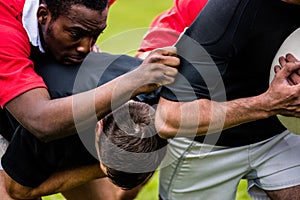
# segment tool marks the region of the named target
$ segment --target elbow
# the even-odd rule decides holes
[[[54,128],[57,126],[50,124],[51,123],[46,121],[48,120],[43,120],[39,119],[40,120],[35,120],[31,122],[29,127],[25,128],[31,133],[39,140],[42,142],[48,142],[53,140],[58,139],[58,134],[56,129]]]
[[[180,121],[180,111],[179,106],[180,106],[178,102],[175,102],[169,101],[161,97],[157,107],[155,115],[155,126],[159,136],[164,139],[168,139],[173,138],[177,135],[179,129]]]
[[[175,130],[169,127],[164,127],[160,129],[158,129],[158,134],[161,138],[166,139],[174,138],[176,135],[177,134]]]
[[[33,188],[21,185],[10,178],[8,178],[8,175],[7,175],[2,172],[1,175],[4,181],[3,189],[5,189],[5,191],[3,191],[4,196],[7,196],[8,199],[12,198],[13,199],[33,199],[38,197],[32,195]]]
[[[11,197],[9,198],[16,199],[32,199],[37,198],[31,195],[31,190],[22,190],[14,188],[9,187],[8,189],[7,187],[7,194]]]
[[[162,115],[161,115],[157,113],[155,119],[155,126],[158,134],[161,138],[166,139],[174,138],[177,134],[178,130],[178,127],[177,129],[175,125],[174,127],[175,122],[173,121],[171,117],[167,118],[163,118]]]

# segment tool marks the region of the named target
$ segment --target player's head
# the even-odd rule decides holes
[[[114,184],[124,189],[131,189],[142,183],[151,176],[160,164],[165,155],[167,142],[166,140],[159,137],[155,129],[154,122],[154,109],[147,104],[133,101],[130,101],[121,107],[105,117],[99,126],[98,133],[100,136],[96,144],[98,152],[99,160],[104,167],[104,171]]]
[[[38,20],[41,33],[42,41],[44,47],[47,52],[51,53],[56,60],[64,64],[81,63],[96,41],[101,32],[105,29],[108,9],[108,0],[43,0],[39,7],[37,13]]]

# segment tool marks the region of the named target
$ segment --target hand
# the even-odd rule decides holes
[[[135,55],[135,57],[142,59],[145,59],[151,52],[152,51],[141,52],[143,51],[138,51]]]
[[[101,51],[100,47],[96,44],[94,44],[91,48],[91,50],[89,51],[96,53],[100,53]]]
[[[135,80],[140,83],[138,83],[138,88],[136,91],[137,94],[141,93],[145,93],[153,91],[159,88],[160,86],[169,84],[174,82],[176,76],[178,72],[177,68],[181,62],[177,56],[175,47],[167,47],[165,48],[157,49],[152,51],[145,59],[141,65],[133,72],[135,76],[133,80]]]
[[[286,66],[295,65],[296,61],[297,62],[299,61],[290,53],[285,56],[287,57],[281,56],[279,59],[279,61],[280,65],[276,65],[274,68],[275,73],[276,73],[281,69]],[[295,85],[299,83],[300,83],[300,69],[296,70],[289,76],[288,81],[291,85]]]
[[[275,66],[275,71],[276,73],[274,78],[270,85],[269,89],[263,94],[265,99],[264,100],[266,104],[268,110],[272,113],[271,115],[275,114],[279,114],[283,115],[290,116],[300,117],[300,84],[297,84],[300,82],[300,78],[298,73],[300,69],[300,62],[296,62],[295,57],[288,53],[286,57],[280,57],[279,59],[280,65]]]

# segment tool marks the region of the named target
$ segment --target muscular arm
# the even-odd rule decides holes
[[[176,136],[188,136],[203,135],[236,126],[240,124],[260,119],[264,119],[277,114],[300,117],[300,99],[299,95],[300,89],[300,85],[291,85],[288,77],[296,70],[300,69],[300,63],[294,63],[293,65],[287,66],[277,73],[275,78],[266,92],[260,95],[252,97],[238,99],[225,102],[217,102],[204,99],[200,99],[189,102],[175,102],[162,98],[160,98],[156,114],[156,126],[161,137],[166,138],[171,138]]]
[[[7,191],[11,197],[18,199],[29,199],[38,198],[38,197],[56,193],[66,191],[70,189],[83,184],[89,181],[98,178],[102,178],[106,176],[101,170],[98,163],[93,165],[85,166],[78,167],[74,169],[71,169],[55,173],[44,182],[36,188],[32,188],[21,185],[16,182],[3,172],[3,175],[5,179]]]
[[[220,130],[229,128],[247,122],[268,117],[268,112],[263,107],[259,105],[260,103],[259,97],[254,97],[225,102],[216,102],[205,99],[201,99],[189,102],[175,102],[162,98],[160,99],[156,117],[156,125],[162,138],[171,138],[176,136],[188,136],[203,135],[216,132]]]
[[[47,90],[41,88],[33,89],[17,97],[9,102],[6,107],[22,125],[41,140],[46,141],[66,136],[75,133],[74,115],[76,115],[76,122],[80,122],[94,116],[101,118],[111,110],[112,103],[116,107],[127,101],[132,97],[138,94],[155,90],[158,85],[168,84],[174,81],[174,77],[177,73],[177,69],[173,68],[179,64],[179,59],[175,56],[177,51],[173,48],[161,49],[154,52],[136,69],[92,90],[72,96],[53,100],[51,100]]]

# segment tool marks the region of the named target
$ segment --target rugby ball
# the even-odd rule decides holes
[[[273,79],[275,74],[274,70],[274,66],[279,64],[279,60],[278,60],[280,56],[284,56],[288,53],[292,53],[296,58],[300,60],[300,28],[295,31],[289,36],[287,38],[283,43],[279,49],[272,63],[272,66],[270,72],[270,78],[269,80],[270,84]],[[277,115],[278,118],[283,125],[294,134],[299,134],[300,136],[300,118],[283,116],[281,115]]]

